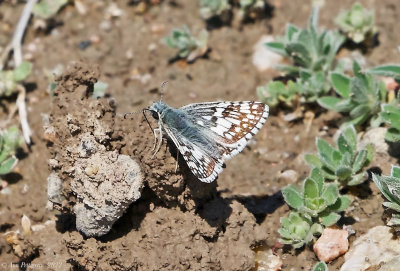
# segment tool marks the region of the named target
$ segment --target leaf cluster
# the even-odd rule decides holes
[[[208,39],[208,33],[205,29],[201,31],[198,38],[195,38],[191,33],[187,26],[184,26],[180,29],[173,29],[171,35],[165,39],[166,44],[170,47],[178,50],[178,56],[181,58],[185,58],[189,61],[193,61],[197,57],[204,55],[208,49],[207,45]]]
[[[294,65],[278,65],[277,68],[290,75],[296,76],[300,79],[296,82],[301,86],[299,93],[305,97],[307,101],[314,101],[319,97],[327,93],[330,89],[330,83],[328,79],[328,73],[335,69],[334,64],[335,57],[338,51],[345,39],[339,32],[324,29],[321,31],[318,30],[318,8],[314,8],[309,19],[308,28],[302,29],[292,24],[287,24],[285,34],[278,42],[270,42],[266,44],[267,48],[276,53],[292,59]]]
[[[16,67],[12,70],[4,70],[0,71],[0,97],[3,96],[9,97],[16,89],[19,82],[24,80],[28,77],[30,73],[32,68],[32,64],[29,62],[24,61],[20,65]]]
[[[356,125],[361,125],[370,120],[371,127],[376,127],[380,125],[382,121],[379,114],[381,110],[381,104],[386,101],[387,90],[384,83],[371,74],[362,72],[361,68],[357,61],[353,61],[353,77],[349,77],[342,73],[336,72],[331,72],[331,80],[334,90],[341,97],[327,96],[321,97],[317,102],[324,108],[340,112],[348,112],[350,119],[348,123]]]
[[[289,185],[282,189],[283,196],[287,204],[294,209],[289,215],[289,217],[281,219],[282,226],[279,230],[282,239],[282,243],[291,245],[295,248],[299,248],[308,243],[314,240],[315,235],[320,234],[324,227],[334,225],[341,217],[338,213],[346,209],[350,203],[350,199],[346,196],[340,195],[338,186],[334,183],[325,183],[323,175],[319,168],[314,168],[311,172],[310,176],[304,180],[301,189],[294,185]]]
[[[317,138],[316,143],[318,154],[309,154],[305,155],[305,159],[308,164],[321,170],[321,172],[323,177],[329,180],[337,181],[343,186],[352,186],[357,185],[363,182],[368,178],[367,174],[363,169],[372,161],[374,154],[374,150],[372,144],[367,145],[359,151],[357,149],[357,138],[356,131],[353,125],[348,125],[339,136],[337,140],[337,148],[332,147],[329,143],[322,139]]]
[[[3,175],[9,173],[17,163],[18,159],[15,156],[16,151],[22,142],[22,138],[19,132],[18,127],[12,125],[8,130],[0,131],[0,175]]]
[[[391,176],[381,176],[374,174],[372,176],[374,182],[384,196],[388,201],[383,203],[384,206],[397,212],[397,213],[393,214],[392,217],[388,223],[388,225],[400,225],[400,167],[392,166],[391,172]]]
[[[361,43],[368,39],[372,39],[377,32],[377,28],[375,24],[375,19],[374,12],[366,9],[359,3],[355,3],[350,10],[342,10],[339,14],[335,20],[336,26],[337,24],[341,31],[345,33],[347,37],[356,43]]]
[[[200,0],[200,15],[206,20],[216,16],[221,16],[221,14],[230,10],[231,8],[231,4],[230,6],[229,0]]]

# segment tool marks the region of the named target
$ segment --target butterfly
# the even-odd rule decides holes
[[[250,101],[228,102],[216,102],[196,103],[187,105],[180,108],[174,108],[169,106],[161,100],[152,104],[148,109],[156,120],[158,120],[158,128],[154,130],[155,140],[159,136],[157,152],[161,145],[163,130],[169,136],[183,157],[191,171],[200,181],[208,183],[213,182],[222,171],[223,167],[225,161],[233,157],[242,151],[249,141],[260,129],[266,121],[269,111],[269,107],[263,103]]]

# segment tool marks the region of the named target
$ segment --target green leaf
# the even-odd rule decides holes
[[[355,60],[353,62],[353,70],[354,76],[360,75],[359,74],[361,71],[361,67],[359,63]]]
[[[297,63],[303,66],[309,66],[311,61],[311,58],[308,51],[304,46],[304,45],[300,43],[296,43],[292,42],[293,43],[289,43],[286,47],[286,50],[290,56],[294,58],[296,63]]]
[[[400,225],[400,215],[396,214],[393,214],[391,219],[389,221],[387,225],[390,226],[396,226]]]
[[[389,141],[390,142],[396,142],[400,141],[400,130],[398,130],[394,128],[389,128],[386,134],[385,135],[385,140]]]
[[[270,50],[273,52],[283,56],[288,56],[285,49],[284,44],[280,42],[269,42],[264,45]]]
[[[338,214],[334,212],[332,212],[324,216],[321,216],[321,222],[324,226],[328,227],[333,225],[339,220],[341,216]]]
[[[320,159],[326,167],[328,167],[330,170],[335,171],[335,165],[333,161],[333,154],[336,150],[329,145],[325,140],[318,138],[317,139],[317,148],[319,153]]]
[[[347,153],[351,154],[352,156],[354,149],[353,151],[352,147],[347,141],[345,137],[342,132],[342,134],[340,134],[338,138],[337,143],[339,150],[342,154]]]
[[[313,271],[328,271],[328,268],[326,264],[324,263],[326,262],[319,262],[314,266]]]
[[[365,148],[367,151],[367,156],[366,160],[364,164],[364,166],[368,166],[372,161],[375,154],[375,152],[374,147],[372,143],[370,143],[366,145]]]
[[[316,182],[318,187],[318,191],[322,191],[324,182],[323,176],[321,170],[319,168],[315,167],[316,168],[313,168],[311,172],[310,177],[312,179]]]
[[[286,32],[285,36],[287,40],[286,41],[286,42],[290,42],[292,40],[293,36],[293,34],[298,32],[299,31],[298,27],[297,27],[294,25],[289,23],[286,27]]]
[[[394,191],[400,188],[400,179],[395,177],[389,176],[381,176],[374,174],[372,174],[373,180],[376,185],[384,196],[384,197],[390,201],[390,202],[395,203],[400,205],[400,200],[399,195],[394,194]]]
[[[398,212],[400,212],[400,205],[396,203],[390,202],[385,202],[381,205],[383,205],[388,208],[389,208]]]
[[[34,15],[39,17],[43,19],[48,19],[55,15],[61,7],[65,5],[68,1],[69,0],[41,0],[40,2],[34,5],[32,12]]]
[[[392,77],[396,79],[400,78],[400,65],[384,65],[376,67],[367,70],[366,72],[369,73],[379,76]]]
[[[366,149],[362,149],[357,155],[354,162],[353,167],[353,172],[356,173],[360,171],[364,166],[365,163],[367,159],[367,154],[368,154]]]
[[[334,204],[329,206],[329,209],[336,212],[341,212],[348,208],[351,202],[350,198],[348,196],[344,195],[340,196],[339,197]]]
[[[341,73],[340,73],[335,72],[331,73],[331,81],[334,88],[337,93],[342,97],[348,99],[346,98],[350,98],[350,78],[345,75]]]
[[[326,97],[322,97],[317,100],[318,104],[323,107],[330,110],[338,111],[340,112],[337,107],[337,104],[343,100],[336,97],[328,96],[324,96]]]
[[[368,118],[370,111],[370,107],[368,105],[364,104],[361,104],[357,106],[352,110],[350,112],[350,117],[353,119],[358,118],[356,117],[367,116]]]
[[[339,190],[337,185],[333,183],[330,183],[325,186],[321,195],[321,196],[325,201],[328,206],[334,204],[337,200],[339,196]]]
[[[304,154],[304,159],[309,165],[314,167],[321,168],[323,165],[318,156],[314,154],[306,154],[305,156]]]
[[[286,203],[291,207],[295,209],[297,209],[301,208],[304,204],[304,203],[301,191],[295,186],[293,185],[288,185],[282,189],[282,194]]]
[[[347,183],[347,186],[353,186],[358,185],[362,183],[367,180],[368,176],[368,175],[365,171],[358,174],[352,176],[351,180]]]
[[[400,167],[394,166],[392,166],[391,171],[391,176],[393,177],[400,178]]]
[[[355,129],[353,125],[350,125],[346,127],[341,134],[341,136],[343,136],[345,140],[351,149],[353,154],[356,151],[357,147],[357,134]]]
[[[10,157],[0,164],[0,175],[8,174],[13,168],[17,163],[18,161],[18,159],[14,157]]]
[[[389,104],[387,104],[382,106],[382,110],[381,115],[384,121],[388,123],[392,126],[392,128],[400,129],[400,108],[399,108],[396,106]]]
[[[335,175],[339,177],[337,178],[340,180],[345,180],[349,178],[353,172],[351,168],[347,166],[345,166],[341,165],[343,166],[338,166],[335,172]]]
[[[309,198],[313,199],[318,197],[320,193],[320,192],[318,189],[318,185],[314,180],[310,178],[306,178],[304,182],[303,189],[305,198]]]
[[[29,62],[25,61],[23,62],[13,70],[13,76],[14,80],[18,82],[26,79],[30,73],[32,68],[32,64]]]

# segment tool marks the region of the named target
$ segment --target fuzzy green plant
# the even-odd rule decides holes
[[[335,22],[343,33],[345,33],[347,37],[356,43],[361,43],[369,39],[370,41],[377,32],[377,28],[375,24],[375,20],[374,11],[364,9],[364,7],[359,3],[355,3],[350,10],[342,10],[339,14],[335,20]]]
[[[9,173],[14,167],[17,164],[18,160],[15,156],[16,151],[22,142],[22,138],[17,127],[13,126],[6,130],[0,131],[0,176]]]
[[[322,172],[319,168],[313,168],[309,177],[306,178],[303,183],[301,189],[294,185],[288,185],[281,190],[286,203],[297,212],[306,218],[312,220],[313,223],[318,223],[324,226],[332,226],[342,217],[338,213],[346,209],[350,203],[350,199],[344,195],[340,195],[338,186],[334,183],[329,183],[325,182]]]
[[[323,227],[317,223],[312,223],[312,221],[296,212],[290,212],[288,217],[281,218],[281,227],[278,231],[280,235],[280,242],[283,244],[290,245],[296,249],[300,248],[314,240],[315,236],[319,235],[323,232]]]
[[[299,248],[314,241],[315,237],[321,234],[324,228],[335,224],[341,217],[339,213],[346,209],[350,204],[350,199],[346,196],[340,194],[338,186],[334,183],[325,183],[320,169],[314,168],[311,172],[310,176],[304,180],[301,189],[294,185],[289,185],[283,188],[282,192],[285,202],[293,209],[290,213],[288,217],[281,218],[281,227],[278,231],[281,237],[281,243],[290,245],[295,248]]]
[[[324,108],[335,111],[348,113],[350,119],[347,123],[357,125],[361,125],[368,121],[372,127],[376,127],[380,125],[382,121],[379,114],[381,110],[381,104],[386,102],[386,96],[387,92],[385,84],[377,79],[373,74],[362,72],[361,68],[357,61],[353,61],[353,69],[354,77],[349,77],[343,73],[333,72],[331,74],[331,80],[334,90],[340,97],[329,96],[321,97],[317,102]]]
[[[277,68],[288,74],[296,76],[300,78],[298,82],[302,86],[303,94],[307,100],[314,101],[319,97],[327,93],[331,87],[328,76],[329,72],[335,69],[334,60],[338,51],[345,39],[339,32],[327,30],[318,31],[318,8],[314,8],[310,17],[307,29],[301,29],[289,23],[286,27],[285,35],[276,42],[270,42],[266,44],[267,48],[276,53],[292,59],[294,65],[278,65]]]
[[[202,17],[206,20],[216,16],[220,16],[225,12],[229,11],[231,9],[231,5],[230,5],[228,0],[200,0],[200,13]]]
[[[171,35],[165,39],[166,44],[170,47],[178,50],[178,56],[181,58],[186,58],[188,62],[194,61],[197,57],[201,57],[207,52],[208,48],[207,44],[208,40],[208,33],[205,29],[201,31],[198,38],[193,37],[190,31],[187,26],[183,26],[182,29],[173,29]]]
[[[290,80],[286,85],[280,81],[272,81],[265,85],[257,88],[257,94],[261,101],[270,106],[270,108],[274,108],[280,104],[283,104],[289,107],[293,107],[293,104],[296,99],[298,91],[296,83]]]
[[[41,0],[40,2],[35,4],[32,11],[34,15],[43,19],[49,19],[55,15],[62,7],[68,3],[68,0]]]
[[[380,116],[382,121],[389,125],[389,128],[385,136],[385,140],[392,142],[396,142],[400,141],[400,93],[397,93],[397,97],[395,97],[395,92],[388,93],[387,103],[381,105],[381,111]],[[398,83],[400,83],[400,65],[392,65],[385,65],[372,68],[366,71],[368,73],[379,76],[392,77]]]
[[[392,64],[386,64],[388,65],[383,65],[368,69],[366,72],[372,74],[379,76],[390,77],[394,78],[396,81],[396,82],[400,83],[400,65]]]
[[[325,262],[318,262],[314,267],[312,270],[313,271],[328,271],[328,267]]]
[[[23,62],[18,66],[16,67],[12,70],[1,70],[0,73],[0,97],[5,96],[7,97],[11,95],[17,89],[19,82],[23,81],[24,80],[28,77],[30,73],[32,68],[32,64],[29,62]]]
[[[382,106],[382,110],[380,114],[382,121],[388,124],[390,126],[389,127],[385,135],[385,139],[388,141],[392,142],[396,142],[400,141],[400,94],[398,94],[396,100],[389,104],[383,104]]]
[[[381,176],[374,174],[372,176],[374,182],[384,196],[388,201],[384,202],[383,205],[388,208],[396,212],[392,216],[388,224],[388,225],[392,226],[396,225],[396,226],[400,225],[400,167],[392,166],[391,172],[391,176]]]
[[[319,154],[306,154],[304,158],[307,163],[313,167],[319,168],[323,177],[329,180],[335,181],[339,183],[343,186],[352,186],[357,185],[363,182],[367,179],[368,175],[364,168],[372,161],[374,154],[374,149],[372,144],[368,144],[360,150],[357,150],[357,136],[356,131],[353,125],[349,125],[342,131],[337,140],[337,148],[332,147],[328,142],[320,138],[316,138],[316,146]]]

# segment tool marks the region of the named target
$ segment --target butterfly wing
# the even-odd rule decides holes
[[[213,182],[222,171],[223,159],[214,158],[207,154],[203,149],[196,145],[176,131],[172,132],[171,128],[166,126],[162,126],[168,135],[172,140],[184,158],[187,164],[191,171],[200,181],[204,182],[209,183]]]
[[[202,129],[206,135],[213,138],[219,147],[224,159],[229,159],[241,152],[247,144],[247,143],[259,130],[266,121],[269,111],[268,106],[260,102],[246,101],[238,102],[222,102],[200,103],[192,104],[179,108],[185,111],[194,123],[206,129]]]

